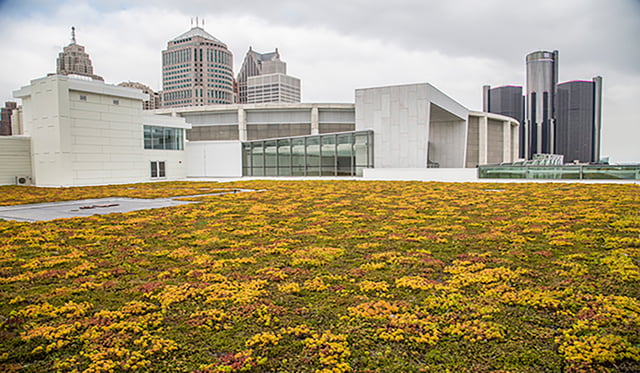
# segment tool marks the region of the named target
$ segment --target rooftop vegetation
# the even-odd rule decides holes
[[[507,184],[338,181],[247,181],[232,183],[162,183],[59,189],[0,187],[0,205],[114,196],[150,198],[211,193],[221,188],[251,188],[261,192],[195,197],[200,203],[162,209],[33,223],[0,221],[0,371],[108,372],[113,371],[197,372],[609,372],[640,371],[640,189],[639,185],[587,184]]]

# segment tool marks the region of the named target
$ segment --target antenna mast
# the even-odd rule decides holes
[[[75,28],[76,27],[72,26],[72,36],[71,41],[72,39],[72,44],[75,44],[76,43]]]

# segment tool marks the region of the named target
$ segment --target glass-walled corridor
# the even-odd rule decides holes
[[[338,133],[253,141],[243,143],[243,176],[362,176],[362,169],[373,167],[373,131],[355,131]]]

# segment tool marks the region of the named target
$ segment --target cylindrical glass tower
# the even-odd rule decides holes
[[[525,143],[525,154],[530,160],[533,154],[553,154],[555,150],[555,100],[558,77],[558,50],[552,52],[546,51],[537,51],[526,55],[526,90],[527,94],[526,101],[526,133],[529,137]]]

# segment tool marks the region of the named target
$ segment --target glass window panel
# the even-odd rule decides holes
[[[152,138],[151,127],[149,126],[144,126],[144,149],[152,149]]]
[[[304,167],[305,165],[305,143],[304,138],[295,138],[291,140],[291,146],[292,158],[291,162],[293,166],[297,166]]]
[[[320,176],[320,171],[319,167],[315,166],[313,167],[309,166],[311,167],[307,167],[307,176]]]
[[[262,143],[252,143],[252,160],[254,169],[254,173],[256,166],[260,168],[264,166],[264,159]]]
[[[352,156],[352,147],[353,137],[350,135],[338,135],[337,138],[337,152],[339,156]]]
[[[561,171],[561,179],[580,179],[580,168],[578,167],[569,167],[567,168],[563,168]]]
[[[178,150],[184,150],[184,130],[182,129],[176,129],[177,132]]]
[[[293,167],[291,170],[292,177],[293,176],[305,176],[305,171],[304,167]]]
[[[144,140],[144,149],[170,150],[184,150],[184,129],[170,128],[150,126],[143,126]]]
[[[322,139],[322,156],[329,155],[333,156],[335,153],[335,136],[331,135],[333,136],[323,136]]]
[[[583,178],[586,179],[640,179],[640,169],[632,167],[609,166],[605,167],[595,166],[583,166]]]
[[[164,132],[163,130],[164,136],[164,141],[165,147],[164,149],[172,150],[176,150],[177,148],[177,140],[174,134],[174,129],[170,128],[164,128]]]
[[[278,169],[278,176],[292,176],[292,171],[290,167],[284,167],[280,166]]]
[[[373,135],[374,137],[373,131],[368,131],[367,134],[367,140],[368,156],[368,160],[367,167],[368,167],[372,168],[373,166],[374,153],[373,152],[374,140]]]
[[[355,161],[356,165],[361,166],[367,166],[369,161],[368,156],[368,136],[365,134],[355,134],[355,143],[354,147],[355,155]]]
[[[152,127],[152,149],[164,149],[164,139],[163,128],[159,127]]]
[[[278,176],[277,172],[277,168],[275,167],[266,167],[265,170],[265,175],[263,176]]]
[[[252,170],[253,170],[253,176],[264,176],[264,172],[263,168],[254,167]]]
[[[320,165],[320,152],[319,137],[308,137],[307,140],[307,145],[306,149],[307,157],[307,167],[315,167]]]
[[[528,178],[539,179],[559,179],[561,174],[560,172],[560,168],[554,167],[528,167]]]
[[[322,146],[321,149],[321,176],[335,176],[335,172],[336,161],[335,157],[336,153],[336,145],[335,143],[336,139],[334,135],[328,136],[322,136],[321,139]]]
[[[479,167],[479,178],[526,178],[526,167]]]
[[[265,144],[264,149],[265,163],[265,167],[276,167],[277,165],[277,149],[276,142],[274,141],[266,141]]]
[[[335,167],[336,163],[336,159],[335,155],[325,155],[324,151],[322,154],[321,161],[321,165],[324,167]]]
[[[244,168],[250,168],[251,166],[251,144],[249,143],[243,143],[242,146],[242,163]]]
[[[154,178],[158,177],[158,171],[157,162],[151,162],[150,165],[150,169],[151,177]]]
[[[353,164],[353,157],[349,156],[338,156],[337,159],[337,174],[340,176],[351,176],[353,172],[352,168]]]
[[[284,167],[288,168],[291,164],[291,149],[289,139],[283,140],[278,140],[278,164],[280,168]]]
[[[335,167],[322,167],[321,170],[321,176],[336,176],[336,172]]]
[[[165,162],[163,161],[159,162],[158,163],[158,176],[161,177],[165,177],[166,175]]]

